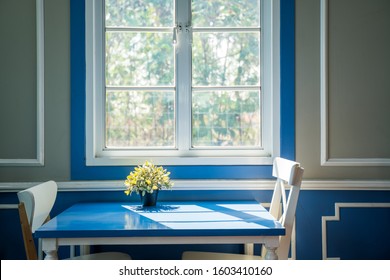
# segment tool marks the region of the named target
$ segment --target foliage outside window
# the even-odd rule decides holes
[[[111,0],[87,1],[87,18],[93,18],[87,27],[93,30],[87,43],[91,41],[92,52],[87,57],[87,73],[89,69],[92,82],[87,84],[87,94],[92,108],[87,109],[87,144],[91,143],[86,155],[88,164],[118,165],[134,163],[150,159],[159,164],[247,164],[269,162],[278,145],[272,142],[276,122],[272,118],[276,93],[272,91],[272,42],[267,43],[263,25],[267,25],[262,17],[265,7],[272,6],[270,1],[250,0],[225,1],[199,0]]]

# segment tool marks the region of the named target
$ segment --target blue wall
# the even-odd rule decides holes
[[[86,151],[85,140],[86,136],[85,119],[86,98],[85,29],[85,2],[80,0],[70,0],[71,46],[71,169],[71,180],[118,180],[124,178],[128,173],[128,166],[87,166],[85,157]],[[295,35],[295,0],[282,0],[280,7],[281,26],[280,33],[280,92],[280,120],[281,124],[280,131],[280,156],[294,160],[295,156]],[[272,166],[255,165],[253,166],[169,166],[173,179],[246,179],[271,178]]]
[[[390,227],[390,208],[355,208],[345,207],[340,210],[340,221],[327,222],[326,242],[327,246],[327,258],[339,257],[343,259],[390,259],[390,242],[388,238]],[[72,133],[71,138],[72,146],[71,150],[72,166],[71,179],[78,180],[122,179],[128,172],[129,167],[86,167],[84,162],[85,148],[84,144],[85,132],[85,84],[84,27],[84,0],[71,0],[71,49],[72,53],[71,66],[71,125]],[[390,203],[390,191],[303,190],[299,200],[296,219],[296,259],[322,259],[322,216],[335,216],[335,203],[376,203],[383,202]],[[295,158],[295,30],[295,0],[281,0],[281,58],[282,62],[281,67],[281,112],[281,155],[291,159]],[[203,178],[226,179],[247,179],[270,178],[271,167],[217,167],[198,167],[195,173],[193,167],[186,171],[186,167],[175,167],[172,171],[178,179],[196,179]],[[134,259],[179,259],[182,251],[192,249],[237,252],[242,252],[243,246],[239,244],[228,246],[219,245],[211,246],[190,245],[138,246],[116,246],[115,250],[128,251]],[[17,210],[0,210],[0,259],[24,259],[25,255]],[[174,190],[161,193],[159,200],[193,200],[256,199],[260,202],[270,202],[272,191],[194,191]],[[82,201],[120,201],[129,199],[136,200],[136,197],[128,198],[120,191],[98,192],[60,192],[51,215],[56,215],[74,203]],[[0,197],[0,204],[17,204],[16,192],[1,192]],[[92,249],[99,251],[113,249],[107,246],[97,246]],[[64,247],[60,252],[62,257],[66,257],[67,252]]]
[[[328,221],[327,226],[327,258],[339,257],[343,259],[390,259],[390,241],[387,236],[390,229],[390,208],[342,208],[340,212],[340,221]],[[298,204],[296,220],[296,253],[297,259],[322,259],[322,231],[321,222],[322,216],[335,216],[335,202],[358,203],[356,202],[376,203],[383,202],[390,203],[390,196],[388,191],[317,191],[302,190]],[[172,245],[150,246],[97,246],[92,249],[96,251],[104,251],[113,249],[128,252],[136,259],[180,259],[182,250],[211,250],[238,253],[242,252],[244,247],[240,244],[235,245]],[[2,226],[0,234],[0,259],[24,259],[25,257],[17,210],[0,210],[0,219]],[[171,191],[162,191],[159,200],[215,200],[228,199],[237,200],[254,198],[260,202],[270,202],[272,191],[195,191],[173,190]],[[82,201],[108,201],[139,200],[136,196],[127,197],[121,191],[103,192],[60,192],[53,210],[52,215],[56,215],[74,203]],[[16,193],[0,193],[0,204],[17,203]],[[68,253],[67,248],[61,248],[60,257],[66,257]]]

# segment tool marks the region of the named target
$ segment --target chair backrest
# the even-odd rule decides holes
[[[38,228],[50,218],[49,215],[55,202],[57,193],[57,184],[53,181],[49,181],[38,185],[19,192],[17,193],[19,201],[19,213],[23,236],[27,259],[37,259],[37,253],[32,235],[35,231]]]
[[[286,230],[286,234],[280,237],[280,245],[277,251],[279,259],[284,260],[288,259],[291,241],[292,229],[294,224],[295,216],[304,169],[300,165],[299,163],[278,157],[274,159],[273,170],[273,176],[276,177],[276,181],[273,195],[269,211],[275,218],[279,220]],[[290,188],[288,198],[286,195],[286,190],[287,184]]]

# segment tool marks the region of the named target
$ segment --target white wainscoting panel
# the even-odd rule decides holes
[[[44,166],[44,0],[36,0],[36,29],[37,59],[37,102],[36,106],[37,114],[37,134],[36,159],[0,159],[0,166]]]
[[[333,216],[322,216],[322,259],[325,260],[337,260],[341,259],[337,257],[328,258],[327,253],[327,222],[330,221],[340,221],[340,208],[388,208],[390,207],[390,203],[335,203],[335,215]]]
[[[328,56],[329,58],[328,49],[328,36],[329,32],[328,25],[329,24],[328,20],[329,16],[328,6],[329,0],[321,0],[321,13],[320,17],[321,23],[321,29],[320,33],[321,39],[321,57],[320,61],[321,65],[320,92],[320,100],[321,106],[320,110],[321,118],[321,165],[324,166],[390,166],[390,158],[330,158],[329,153],[329,148],[328,133],[329,135],[328,100],[329,93],[328,84],[329,65]],[[369,0],[366,4],[370,4]]]

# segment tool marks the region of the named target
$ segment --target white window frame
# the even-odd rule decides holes
[[[262,142],[263,150],[246,148],[238,149],[233,148],[221,149],[189,149],[189,137],[184,138],[184,142],[179,136],[175,149],[135,149],[131,150],[121,149],[105,149],[104,144],[104,111],[105,106],[104,81],[104,38],[103,23],[104,11],[103,6],[104,0],[86,0],[86,120],[86,166],[112,166],[137,165],[146,160],[152,160],[154,164],[170,165],[272,165],[272,159],[280,154],[280,0],[261,0],[261,82]],[[176,109],[176,119],[180,119],[176,126],[176,133],[186,133],[191,136],[191,104],[189,94],[184,99],[182,94],[175,104],[181,109]],[[192,91],[188,87],[189,83],[181,80],[176,82],[177,92]],[[191,80],[190,72],[179,72],[186,77]],[[180,17],[175,20],[180,21]],[[189,48],[183,52],[191,50]]]

